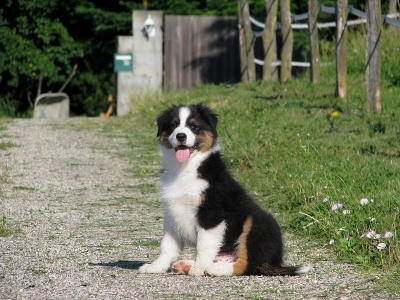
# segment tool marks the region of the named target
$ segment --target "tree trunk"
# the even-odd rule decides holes
[[[250,20],[250,16],[248,2],[247,0],[238,0],[238,22],[239,36],[240,58],[241,81],[255,81],[255,74],[254,51],[254,46],[255,38],[251,27]]]

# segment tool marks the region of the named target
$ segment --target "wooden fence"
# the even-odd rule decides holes
[[[310,40],[310,62],[293,62],[290,56],[281,54],[281,61],[271,61],[270,57],[277,56],[267,53],[270,51],[276,51],[276,47],[267,47],[268,49],[264,51],[264,60],[254,58],[255,63],[263,66],[266,70],[266,65],[277,66],[286,66],[280,70],[286,73],[283,77],[281,73],[281,82],[285,82],[288,77],[287,73],[288,65],[300,67],[311,67],[310,80],[313,83],[318,82],[319,72],[319,57],[317,28],[336,27],[336,66],[337,70],[336,79],[336,87],[335,94],[342,98],[346,97],[346,74],[347,70],[346,59],[346,49],[347,27],[351,25],[366,23],[366,92],[367,108],[376,111],[380,111],[380,48],[381,26],[382,22],[391,26],[400,27],[400,21],[393,18],[400,14],[381,15],[380,6],[380,0],[367,0],[367,12],[364,12],[351,6],[347,6],[347,0],[336,0],[336,8],[319,5],[317,0],[308,0],[308,12],[297,15],[292,15],[290,22],[291,29],[308,29]],[[250,17],[252,24],[264,30],[254,32],[254,38],[261,37],[265,38],[266,32],[271,33],[270,26],[271,20],[268,18],[275,18],[268,15],[268,10],[265,24],[258,21]],[[317,16],[319,12],[336,15],[336,22],[320,23],[317,22]],[[285,25],[278,22],[273,26],[276,30],[282,28],[282,36],[289,36]],[[284,38],[282,49],[288,48],[292,48],[292,44],[288,46],[284,43],[294,43],[291,39]],[[281,5],[281,15],[287,15],[289,9],[288,5]],[[307,23],[296,24],[297,21],[308,20]],[[349,15],[358,18],[353,20],[349,20]],[[263,76],[264,79],[269,79],[269,76]],[[279,0],[282,2],[288,3],[286,0]],[[264,45],[270,43],[264,41]]]
[[[165,88],[167,91],[175,89],[192,87],[200,83],[217,83],[228,82],[232,83],[240,81],[240,67],[237,18],[235,17],[175,16],[165,16],[164,79]]]

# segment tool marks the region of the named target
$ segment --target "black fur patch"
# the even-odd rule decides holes
[[[246,274],[258,274],[257,268],[266,263],[272,266],[279,266],[282,264],[283,246],[280,229],[278,224],[274,218],[256,205],[252,198],[248,195],[244,189],[230,174],[221,158],[220,153],[213,153],[202,163],[198,170],[199,177],[204,179],[210,184],[204,193],[205,198],[200,207],[198,213],[198,221],[201,226],[206,229],[212,228],[216,226],[224,220],[227,224],[224,242],[221,252],[234,252],[236,248],[236,243],[243,229],[244,222],[248,216],[252,216],[253,220],[253,225],[247,238],[248,255],[249,259]]]

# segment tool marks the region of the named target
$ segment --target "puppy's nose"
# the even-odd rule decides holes
[[[185,133],[179,133],[176,135],[176,139],[180,142],[184,142],[186,140],[187,136]]]

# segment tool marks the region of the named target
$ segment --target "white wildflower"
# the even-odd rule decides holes
[[[384,232],[386,233],[382,236],[385,238],[392,238],[394,236],[392,232]]]
[[[374,238],[376,234],[376,232],[371,230],[371,231],[368,232],[361,235],[361,238]]]
[[[382,250],[386,248],[386,244],[384,243],[380,243],[376,246],[378,250]]]
[[[334,203],[331,208],[334,212],[335,211],[339,209],[343,208],[343,204],[341,203]]]

